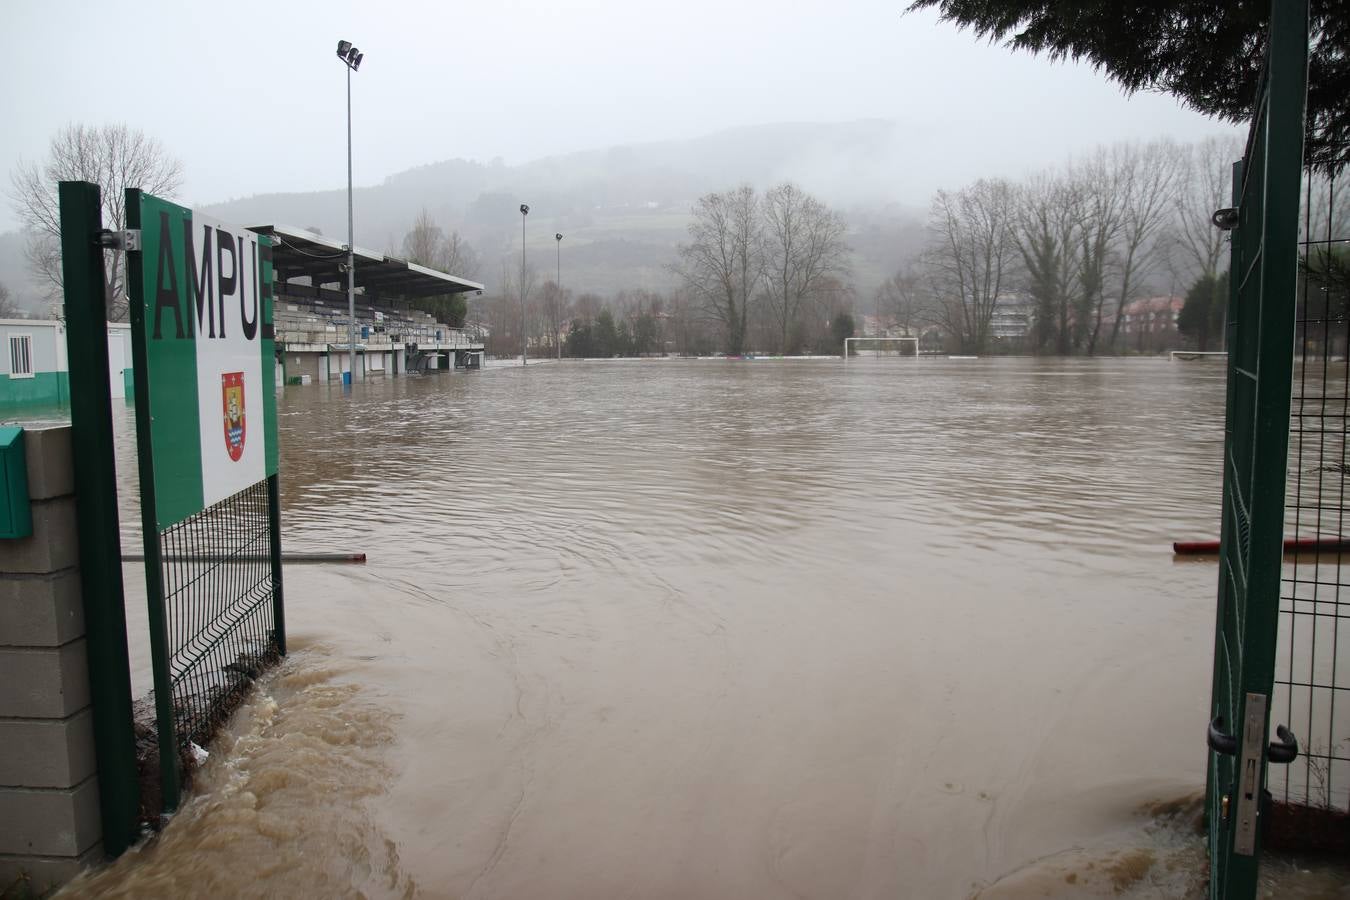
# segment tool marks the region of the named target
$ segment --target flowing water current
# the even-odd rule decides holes
[[[1216,570],[1212,561],[1173,561],[1172,539],[1217,537],[1224,380],[1219,364],[1118,361],[889,359],[840,361],[646,361],[556,364],[359,384],[350,398],[330,386],[289,387],[279,401],[285,547],[367,552],[367,566],[287,566],[285,588],[292,652],[213,744],[190,799],[160,836],[69,891],[76,896],[328,896],[486,898],[727,898],[1197,896],[1203,889],[1204,848],[1193,827],[1203,780]],[[1348,896],[1346,870],[1272,859],[1265,878],[1281,896]],[[126,567],[137,692],[149,690],[140,571]],[[133,472],[125,476],[126,544],[136,546]],[[131,412],[118,411],[123,456],[131,461]]]

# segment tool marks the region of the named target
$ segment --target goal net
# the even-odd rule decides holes
[[[844,340],[844,360],[847,364],[850,357],[856,358],[865,357],[918,357],[918,337],[851,337]]]

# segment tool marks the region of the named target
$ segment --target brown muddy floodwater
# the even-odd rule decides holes
[[[1204,852],[1188,826],[1203,779],[1216,569],[1211,562],[1174,563],[1169,541],[1217,536],[1223,392],[1221,365],[1157,361],[893,360],[857,361],[670,361],[554,364],[359,385],[351,399],[327,385],[287,389],[280,404],[286,547],[367,552],[366,567],[287,567],[285,585],[293,653],[217,742],[188,803],[160,838],[75,890],[90,896],[413,896],[459,898],[778,898],[1025,896],[1084,893],[1183,896],[1199,891]],[[147,687],[136,568],[127,566],[139,687]],[[1340,875],[1327,872],[1282,896],[1342,896]]]

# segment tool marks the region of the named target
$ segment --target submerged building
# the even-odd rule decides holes
[[[350,347],[345,245],[304,230],[270,224],[250,229],[273,237],[274,321],[279,383],[301,384],[341,380],[355,362],[355,380],[480,367],[484,352],[484,337],[478,330],[449,324],[448,305],[438,302],[459,294],[483,291],[482,284],[359,247],[355,250],[356,347]],[[0,319],[0,413],[7,409],[68,406],[70,396],[65,326],[58,320]],[[133,396],[130,325],[109,322],[108,348],[111,395],[116,399]]]
[[[436,300],[470,292],[482,293],[484,285],[358,246],[355,251],[356,346],[350,347],[345,245],[306,230],[279,225],[252,226],[251,230],[273,237],[274,307],[275,337],[282,383],[306,383],[339,380],[355,366],[354,380],[480,367],[484,351],[483,336],[472,329],[449,325],[447,310],[438,310]]]

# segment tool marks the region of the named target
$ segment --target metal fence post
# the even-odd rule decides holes
[[[133,365],[137,375],[135,379],[135,405],[142,525],[153,680],[155,699],[161,785],[161,811],[166,814],[178,809],[181,783],[177,740],[174,715],[170,649],[165,608],[160,536],[155,500],[155,478],[151,439],[150,379],[145,336],[143,255],[138,252],[126,254],[130,317],[132,326]],[[141,229],[141,190],[129,189],[125,194],[127,228]]]
[[[286,655],[286,635],[282,581],[282,565],[280,527],[279,490],[279,476],[273,475],[267,478],[270,549],[273,593],[272,597],[274,634],[278,652],[282,656]]]
[[[118,856],[135,840],[138,829],[139,796],[126,629],[109,378],[108,341],[100,192],[96,184],[68,181],[59,184],[63,284],[69,368],[74,478],[77,497],[80,577],[86,624],[86,638],[104,848],[109,855]]]

